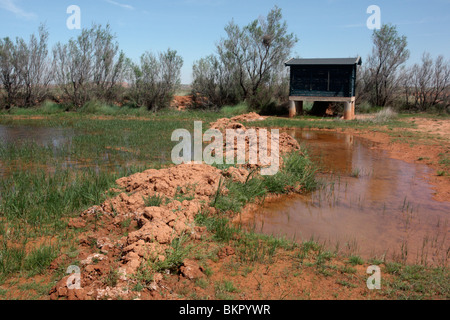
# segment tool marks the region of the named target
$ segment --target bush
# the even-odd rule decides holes
[[[61,104],[58,104],[48,100],[46,100],[40,107],[39,109],[41,113],[46,114],[53,114],[62,113],[66,111],[67,111],[67,107]]]
[[[149,52],[147,52],[141,56],[140,65],[132,64],[131,67],[130,77],[131,87],[129,91],[129,96],[133,104],[139,107],[145,107],[149,110],[156,111],[163,108],[169,107],[175,93],[180,83],[181,69],[183,64],[183,60],[177,53],[177,51],[168,49],[166,53],[161,53],[157,56]]]
[[[233,117],[233,116],[245,114],[249,112],[249,108],[247,104],[243,103],[241,103],[234,106],[225,106],[221,108],[221,113],[222,113],[227,117]]]
[[[111,106],[98,101],[92,100],[94,101],[90,101],[83,105],[79,110],[80,113],[93,114],[112,115],[117,113],[119,109],[119,107],[115,106]]]

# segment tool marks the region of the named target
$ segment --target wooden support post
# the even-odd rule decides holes
[[[295,117],[296,113],[296,102],[291,100],[290,102],[289,100],[289,118],[291,118]]]
[[[303,101],[295,101],[296,109],[297,116],[298,115],[303,115]]]

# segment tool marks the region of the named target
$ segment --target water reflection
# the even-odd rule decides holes
[[[332,248],[339,247],[340,251],[357,253],[366,258],[385,255],[389,258],[402,259],[409,262],[422,262],[442,264],[447,262],[450,241],[447,236],[448,230],[448,215],[450,211],[450,202],[434,202],[432,189],[425,178],[431,171],[427,166],[412,164],[389,158],[385,152],[374,149],[374,144],[347,134],[329,133],[299,130],[286,130],[300,142],[308,146],[312,157],[321,164],[322,177],[328,182],[325,186],[307,196],[293,196],[268,204],[261,210],[244,219],[258,231],[268,234],[282,235],[302,241],[314,238],[325,243]]]
[[[26,141],[32,141],[36,143],[41,145],[52,146],[56,148],[61,146],[66,143],[70,141],[75,134],[74,129],[62,128],[34,127],[24,126],[8,126],[0,125],[0,143],[20,143]]]

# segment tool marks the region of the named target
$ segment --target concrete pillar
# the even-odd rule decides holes
[[[344,105],[344,120],[353,120],[352,111],[352,102],[345,102]]]
[[[355,110],[356,102],[354,99],[352,102],[352,120],[356,119]]]
[[[296,102],[294,101],[289,101],[289,118],[291,118],[295,117],[296,113]]]
[[[297,116],[298,115],[303,115],[303,101],[295,101],[296,109]]]

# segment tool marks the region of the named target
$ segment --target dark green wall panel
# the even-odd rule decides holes
[[[350,97],[354,96],[356,79],[356,66],[348,65],[332,65],[326,66],[322,65],[318,66],[291,66],[290,93],[291,96],[315,96],[338,97]]]

